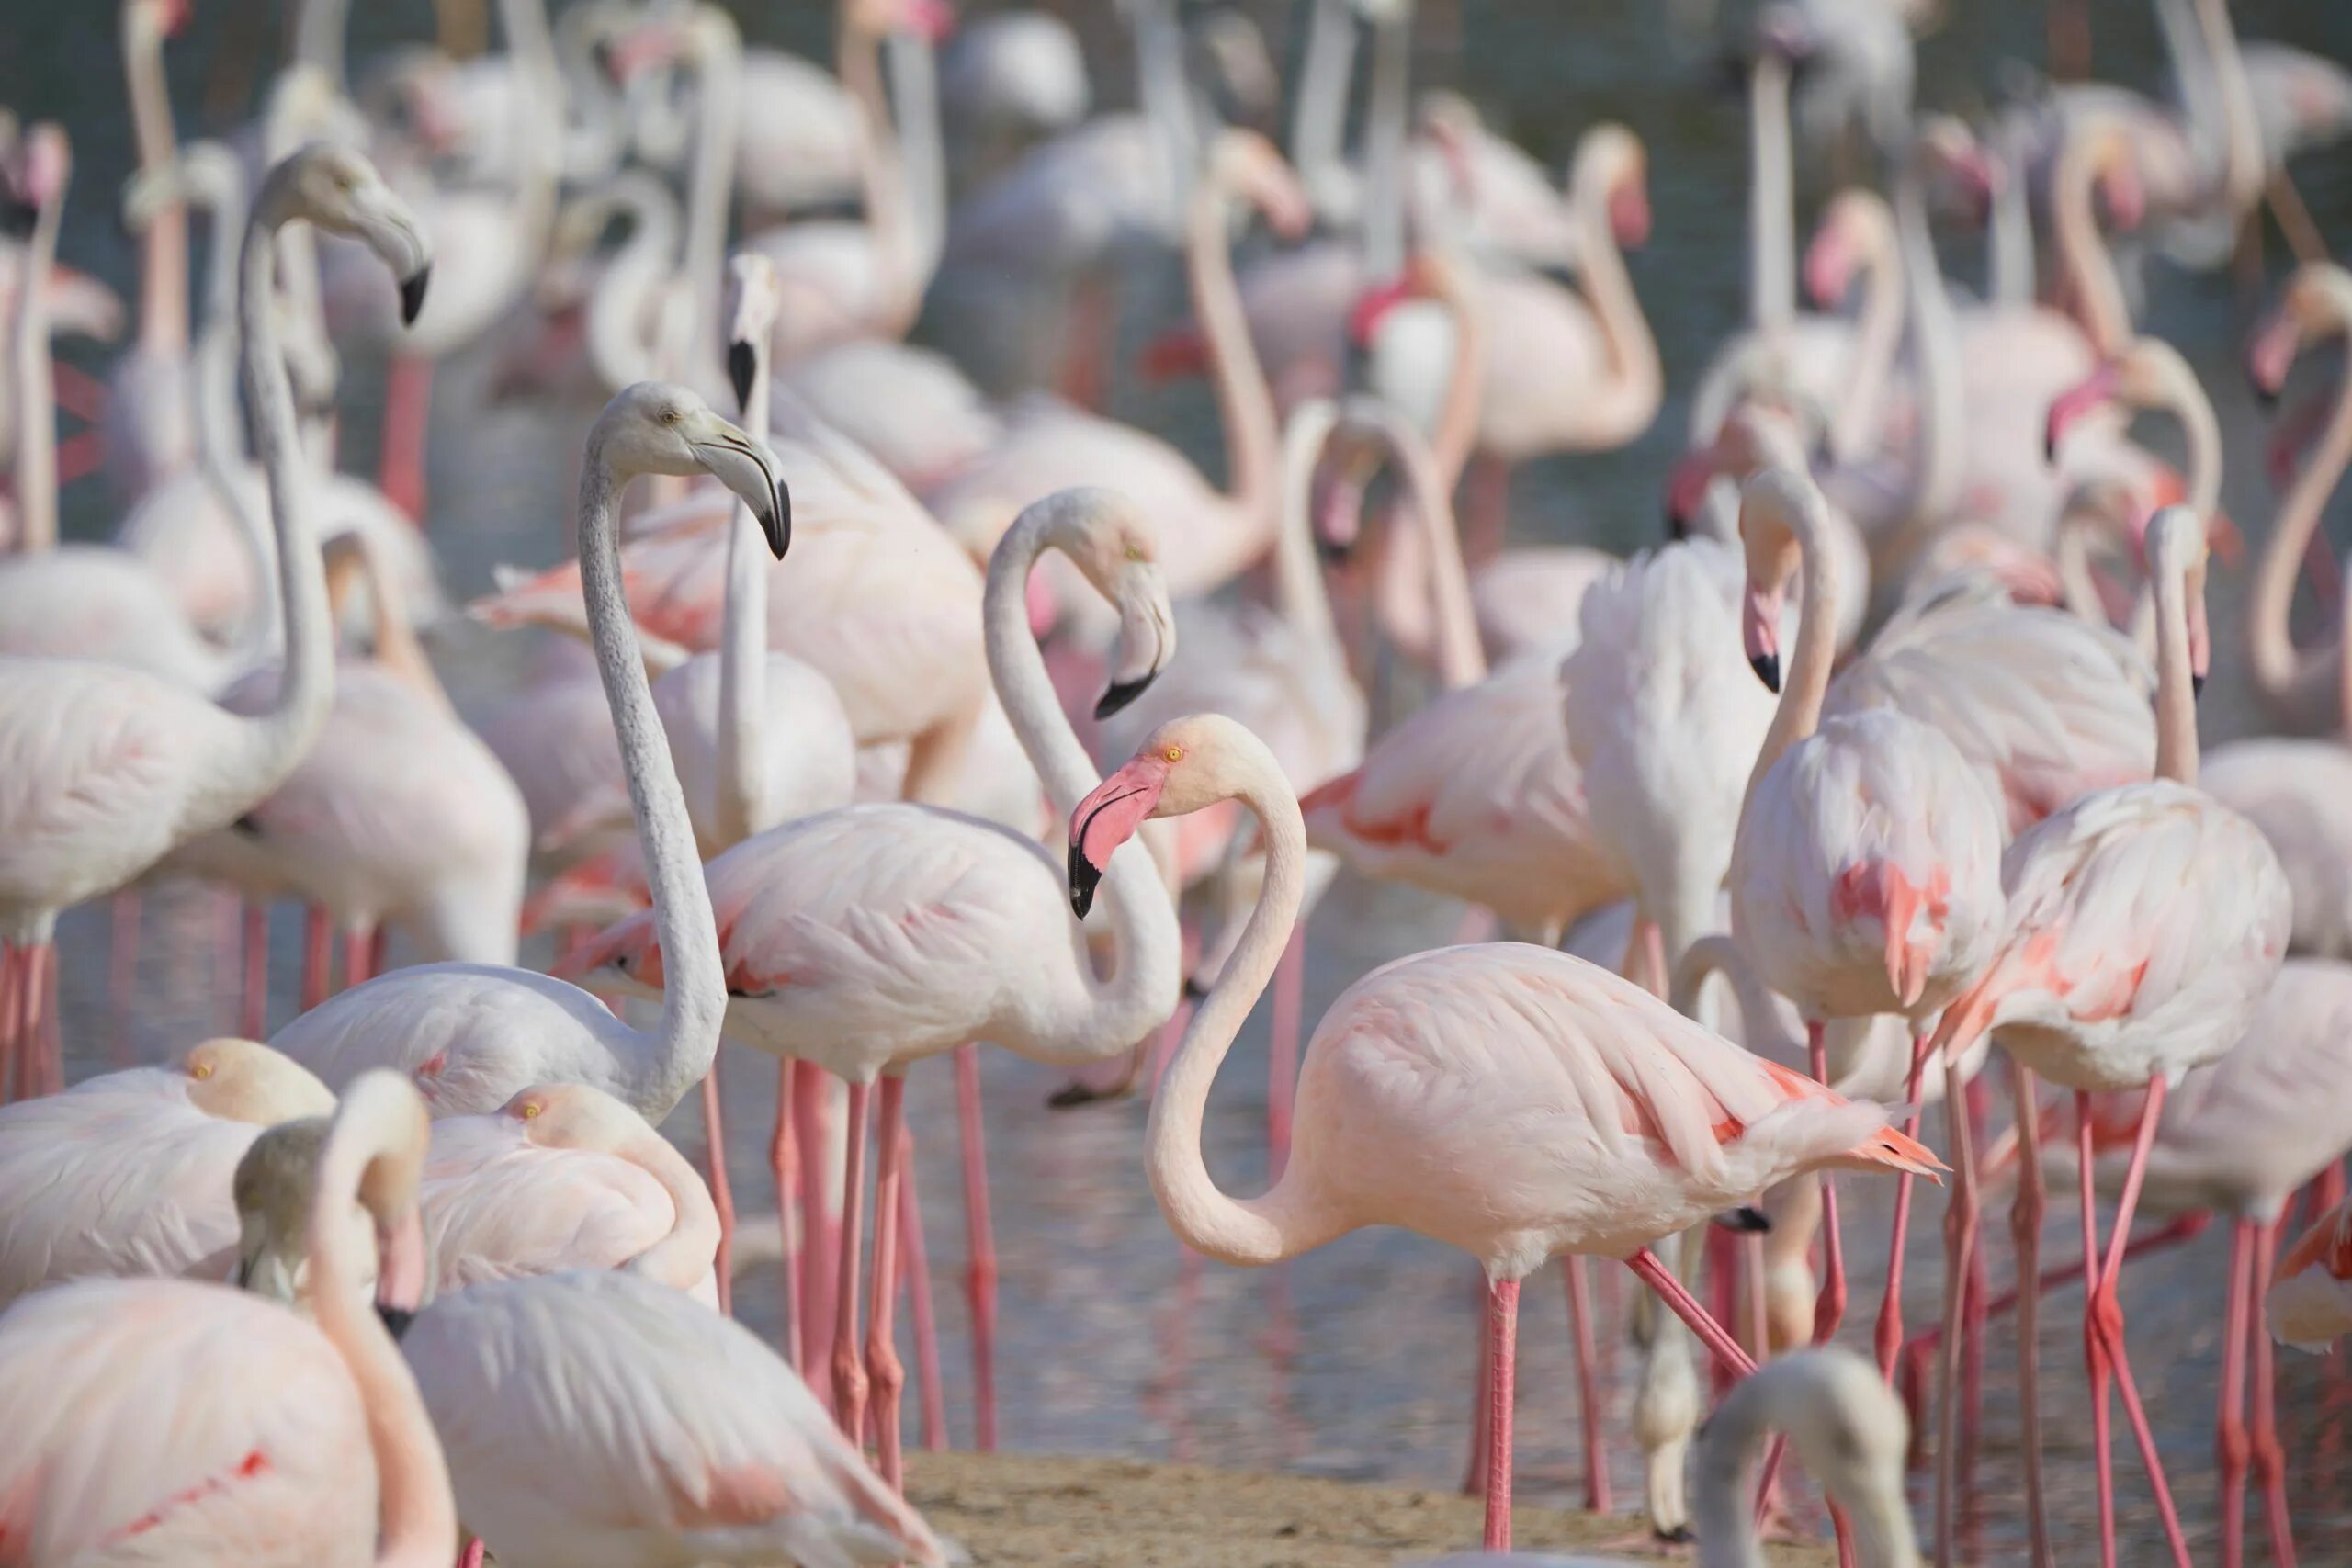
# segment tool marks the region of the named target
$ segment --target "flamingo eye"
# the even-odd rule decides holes
[[[190,1077],[199,1080],[208,1079],[214,1075],[215,1066],[209,1060],[200,1060],[192,1064],[190,1069]]]
[[[1131,543],[1125,546],[1125,555],[1127,561],[1141,563],[1147,558],[1140,546]]]
[[[1182,749],[1177,746],[1168,746],[1162,752],[1163,759],[1170,763],[1179,762],[1184,755]]]
[[[530,1101],[524,1104],[520,1111],[520,1117],[525,1120],[530,1120],[538,1117],[545,1109],[542,1103],[536,1101]]]

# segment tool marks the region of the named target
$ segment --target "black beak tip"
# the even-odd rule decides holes
[[[400,288],[402,325],[413,325],[423,309],[431,274],[431,267],[429,264],[406,279],[401,280]]]
[[[1689,538],[1689,522],[1679,508],[1669,503],[1664,508],[1665,535],[1669,541],[1681,542]]]
[[[1317,535],[1317,548],[1319,557],[1324,563],[1334,568],[1344,567],[1351,558],[1353,545],[1334,541]]]
[[[394,1340],[399,1341],[403,1337],[415,1317],[415,1313],[408,1309],[379,1303],[376,1309],[378,1315]]]
[[[1204,1000],[1208,994],[1208,989],[1195,975],[1187,975],[1182,982],[1182,994],[1186,1001],[1195,1003]]]
[[[792,504],[788,487],[780,481],[775,484],[772,504],[759,520],[774,558],[783,559],[789,549],[793,528]]]
[[[2046,427],[2043,445],[2045,464],[2055,465],[2059,445],[2057,431]]]
[[[1748,661],[1758,677],[1769,691],[1777,694],[1781,691],[1780,660],[1777,652],[1756,655]]]
[[[2275,411],[2280,401],[2280,391],[2269,386],[2260,378],[2249,375],[2249,382],[2255,402],[2259,409],[2266,412]]]
[[[1114,681],[1103,692],[1093,708],[1093,717],[1099,721],[1109,717],[1126,708],[1149,687],[1159,671],[1153,671],[1137,679],[1130,681]]]
[[[739,412],[748,420],[752,412],[750,407],[755,367],[755,355],[752,344],[745,340],[729,343],[727,353],[729,379],[736,397]]]
[[[1744,1205],[1715,1216],[1715,1223],[1727,1230],[1741,1234],[1769,1234],[1773,1228],[1770,1217],[1758,1208],[1751,1205]]]
[[[1091,863],[1077,845],[1073,843],[1069,852],[1068,879],[1072,909],[1077,919],[1083,920],[1090,912],[1102,873]]]
[[[2193,699],[2200,697],[2207,682],[2207,674],[2193,672],[2191,676],[2192,694]]]

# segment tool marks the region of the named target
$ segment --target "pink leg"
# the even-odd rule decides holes
[[[801,1161],[801,1203],[805,1328],[802,1338],[814,1372],[816,1360],[834,1339],[835,1289],[842,1237],[840,1215],[832,1206],[830,1176],[826,1164],[832,1099],[826,1076],[814,1066],[803,1065],[795,1083],[797,1139]],[[831,1397],[831,1378],[812,1378],[812,1386],[822,1386],[829,1403]]]
[[[1483,455],[1473,457],[1469,471],[1466,519],[1468,526],[1464,551],[1466,565],[1474,570],[1500,553],[1508,539],[1510,474],[1508,464],[1499,458]]]
[[[2254,1471],[2263,1493],[2266,1526],[2275,1568],[2295,1568],[2297,1560],[2292,1539],[2291,1517],[2286,1498],[2283,1451],[2277,1427],[2275,1349],[2259,1311],[2248,1311],[2248,1331],[2253,1342],[2252,1392],[2253,1412],[2252,1453]],[[2280,1225],[2276,1220],[2256,1227],[2249,1294],[2266,1287],[2274,1269]]]
[[[928,1451],[941,1451],[946,1448],[944,1388],[927,1254],[922,1219],[911,1137],[909,1134],[901,1158],[900,1212],[901,1248],[915,1339],[922,1417],[922,1446]]]
[[[1876,1326],[1876,1348],[1881,1372],[1892,1383],[1894,1369],[1903,1340],[1902,1276],[1912,1192],[1912,1176],[1906,1171],[1897,1174],[1886,1287]],[[1916,1138],[1919,1130],[1919,1106],[1929,1037],[1924,1031],[1915,1033],[1906,1097],[1913,1109],[1904,1126],[1906,1134]]]
[[[854,1447],[863,1450],[867,1378],[857,1339],[857,1295],[864,1202],[864,1168],[871,1085],[856,1082],[849,1084],[842,1236],[836,1270],[832,1360],[836,1422]]]
[[[775,1122],[769,1146],[770,1166],[775,1184],[781,1249],[780,1268],[779,1346],[791,1366],[807,1378],[807,1304],[804,1293],[803,1221],[798,1203],[799,1170],[794,1134],[794,1082],[799,1072],[816,1070],[787,1058],[778,1063]]]
[[[434,371],[432,361],[411,355],[396,355],[390,362],[385,391],[379,461],[379,487],[389,500],[421,526],[426,514],[424,455]]]
[[[374,976],[373,961],[376,934],[370,929],[356,929],[344,932],[345,989],[354,988]]]
[[[141,896],[133,887],[117,891],[110,902],[110,934],[108,968],[109,1055],[115,1066],[127,1066],[133,1056],[135,1019],[132,1003],[137,992]]]
[[[1483,1546],[1489,1552],[1510,1552],[1511,1546],[1511,1501],[1516,1325],[1520,1282],[1514,1280],[1488,1282],[1487,1337],[1491,1346],[1487,1391],[1487,1446],[1490,1454],[1485,1491],[1486,1510]]]
[[[309,905],[304,909],[304,941],[300,996],[300,1009],[306,1012],[322,1004],[327,998],[330,989],[330,930],[325,911],[318,906]]]
[[[728,1173],[718,1058],[714,1057],[712,1066],[701,1083],[701,1100],[706,1129],[706,1176],[719,1222],[719,1239],[714,1263],[720,1312],[731,1317],[731,1267],[735,1213]]]
[[[2224,1317],[2223,1358],[2220,1381],[2216,1436],[2221,1516],[2222,1568],[2241,1568],[2244,1561],[2244,1512],[2250,1452],[2245,1421],[2245,1381],[2247,1348],[2247,1308],[2255,1223],[2241,1217],[2233,1224]]]
[[[1487,1488],[1490,1465],[1489,1438],[1490,1384],[1492,1378],[1492,1320],[1489,1313],[1482,1311],[1479,1320],[1478,1350],[1474,1385],[1474,1407],[1468,1456],[1461,1489],[1464,1495],[1483,1495]]]
[[[1279,1176],[1286,1161],[1290,1144],[1294,1097],[1295,1089],[1303,996],[1304,922],[1295,925],[1273,976],[1269,1050],[1268,1121],[1270,1174]]]
[[[1825,1171],[1821,1178],[1823,1202],[1822,1221],[1825,1250],[1825,1284],[1817,1301],[1813,1341],[1816,1346],[1833,1339],[1842,1320],[1848,1295],[1844,1268],[1836,1190],[1832,1178]],[[1827,1082],[1824,1024],[1816,1019],[1806,1023],[1810,1070],[1816,1081]]]
[[[2011,1212],[2011,1231],[2020,1287],[2016,1296],[2019,1403],[2028,1520],[2033,1568],[2056,1568],[2050,1546],[2041,1471],[2042,1448],[2038,1390],[2039,1247],[2046,1206],[2045,1187],[2039,1149],[2038,1097],[2031,1071],[2013,1062],[2012,1070],[2019,1134],[2018,1189]]]
[[[262,1040],[266,1028],[268,952],[267,907],[261,902],[246,902],[241,915],[243,966],[239,1032],[248,1039]]]
[[[1589,1269],[1585,1258],[1572,1254],[1561,1259],[1578,1379],[1578,1398],[1584,1455],[1585,1508],[1602,1515],[1612,1511],[1602,1418],[1600,1381],[1597,1371]]]
[[[1946,1264],[1942,1351],[1938,1380],[1939,1435],[1937,1449],[1936,1526],[1937,1562],[1949,1565],[1953,1560],[1953,1535],[1957,1506],[1956,1472],[1965,1286],[1977,1237],[1977,1197],[1973,1133],[1963,1109],[1963,1089],[1956,1057],[1948,1055],[1944,1064],[1946,1092],[1944,1104],[1953,1146],[1953,1183],[1946,1220]]]
[[[1709,1315],[1668,1269],[1647,1248],[1641,1249],[1625,1260],[1635,1275],[1645,1280],[1708,1348],[1744,1377],[1755,1371],[1755,1362],[1740,1348],[1723,1326]]]
[[[1975,1529],[1975,1460],[1982,1405],[1990,1287],[1988,1247],[1973,1242],[1962,1302],[1962,1427],[1958,1459],[1961,1497],[1970,1505],[1967,1529]],[[1965,1110],[1973,1149],[1984,1146],[1989,1125],[1989,1086],[1973,1080],[1965,1086]],[[1972,1203],[1970,1222],[1973,1234],[1981,1228],[1981,1203]]]
[[[6,1103],[17,1098],[17,1067],[19,1047],[22,977],[22,950],[13,943],[0,942],[0,1103]]]
[[[366,951],[367,975],[371,979],[386,972],[389,938],[389,930],[379,925],[370,932]]]
[[[30,988],[24,1032],[28,1044],[25,1059],[31,1069],[31,1093],[34,1097],[62,1091],[64,1086],[60,1030],[58,959],[53,941],[44,941],[31,946],[28,971]]]
[[[461,1551],[458,1568],[483,1568],[485,1557],[484,1543],[478,1538],[469,1538]]]
[[[895,1310],[902,1164],[906,1149],[903,1108],[905,1079],[894,1074],[881,1079],[876,1135],[876,1176],[874,1206],[872,1282],[869,1291],[871,1315],[865,1354],[872,1398],[871,1423],[876,1438],[879,1475],[895,1491],[904,1491],[899,1414],[905,1372],[895,1348]]]
[[[997,1297],[997,1264],[988,1189],[983,1118],[977,1046],[967,1044],[956,1049],[955,1061],[961,1135],[967,1230],[967,1290],[971,1316],[977,1445],[981,1452],[994,1451],[997,1437],[994,1379],[994,1351]]]

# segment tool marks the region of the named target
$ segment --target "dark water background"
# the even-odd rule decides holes
[[[1455,1253],[1396,1232],[1357,1234],[1285,1268],[1252,1273],[1188,1262],[1159,1223],[1139,1169],[1140,1105],[1060,1115],[1042,1108],[1054,1076],[994,1055],[986,1068],[1002,1281],[1001,1412],[1007,1447],[1167,1457],[1430,1483],[1459,1474],[1474,1347],[1475,1271]],[[1467,0],[1422,7],[1416,80],[1456,86],[1551,167],[1563,167],[1581,129],[1604,118],[1630,124],[1649,145],[1656,233],[1631,267],[1665,357],[1669,400],[1651,434],[1619,454],[1535,465],[1517,481],[1514,534],[1633,548],[1654,538],[1661,474],[1678,442],[1695,371],[1742,314],[1746,147],[1741,100],[1666,23],[1660,5]],[[580,415],[481,405],[482,355],[444,367],[433,434],[433,530],[455,595],[484,589],[494,562],[540,562],[560,554]],[[62,118],[76,143],[76,176],[62,255],[130,293],[134,256],[112,213],[131,155],[112,6],[0,0],[0,99],[25,118]],[[2200,1561],[2215,1555],[2212,1423],[2224,1243],[2219,1233],[2129,1270],[2130,1342]],[[152,950],[127,997],[134,1020],[127,1047],[111,1043],[103,911],[84,911],[65,922],[67,1035],[85,1072],[120,1048],[155,1056],[203,1027],[229,981],[209,976],[210,913],[197,898],[151,899]],[[2259,297],[2226,274],[2189,276],[2155,264],[2141,323],[2182,348],[2215,396],[2229,453],[2224,503],[2257,545],[2275,502],[2259,464],[2262,424],[2245,391],[2236,356]],[[2352,1562],[2352,1502],[2345,1465],[2352,1389],[2341,1361],[2283,1354],[2280,1401],[2303,1562]],[[1564,1319],[1549,1276],[1532,1286],[1523,1334],[1520,1485],[1530,1497],[1566,1500],[1579,1465]],[[1454,914],[1430,901],[1342,882],[1310,942],[1309,1016],[1373,962],[1447,939]],[[919,1133],[955,1432],[967,1435],[954,1107],[944,1068],[914,1074],[909,1106]],[[278,35],[277,19],[251,0],[200,0],[194,26],[168,55],[182,135],[221,133],[247,110],[220,93]],[[1920,56],[1922,103],[1962,110],[1981,103],[1995,61],[2041,58],[2041,6],[1957,1]],[[2076,1294],[2044,1312],[2053,1493],[2062,1561],[2081,1561],[2094,1541]],[[1975,1511],[1978,1562],[2020,1562],[2010,1338],[1996,1327]],[[1253,1028],[1228,1065],[1207,1134],[1212,1165],[1233,1190],[1253,1191],[1263,1178],[1263,1060]],[[2335,0],[2265,0],[2235,7],[2240,31],[2352,58],[2352,6]],[[740,1195],[758,1209],[773,1067],[730,1048],[725,1066]],[[2090,6],[2098,74],[2160,91],[2162,54],[2143,5],[2104,0]],[[2233,655],[2245,572],[2216,574],[2217,676],[2202,705],[2209,740],[2253,728]],[[1859,1283],[1848,1338],[1865,1349],[1887,1223],[1883,1192],[1861,1189],[1848,1197],[1848,1236]],[[1114,409],[1172,433],[1213,463],[1216,424],[1204,389],[1145,393],[1121,384]],[[736,4],[747,38],[826,56],[831,6]],[[2295,175],[2336,251],[2352,243],[2352,155],[2307,158]],[[460,694],[481,701],[511,677],[514,649],[457,627],[437,644]],[[431,34],[424,0],[355,6],[352,56]],[[1094,44],[1099,99],[1124,103],[1125,60],[1108,3],[1064,6]],[[2154,1562],[2160,1550],[2130,1443],[2118,1436],[2128,1562]],[[352,364],[345,464],[369,468],[377,367]],[[1916,1223],[1911,1319],[1932,1315],[1938,1212],[1931,1195]],[[1139,289],[1124,333],[1136,339],[1180,296],[1172,270]],[[67,496],[68,531],[90,536],[113,525],[99,486],[84,483]],[[1633,1363],[1613,1310],[1603,1328],[1621,1434]],[[1828,187],[1821,159],[1800,158],[1801,232]],[[2055,1197],[2044,1258],[2070,1255],[2074,1211]],[[1289,6],[1256,5],[1282,61],[1290,61]],[[775,1296],[754,1275],[741,1304],[754,1324],[773,1324]],[[1630,1441],[1611,1455],[1621,1499],[1639,1495]],[[1980,276],[1974,244],[1962,236],[1945,253],[1956,276]],[[274,972],[293,973],[292,921],[281,911]]]

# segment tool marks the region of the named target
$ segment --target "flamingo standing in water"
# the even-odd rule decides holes
[[[245,380],[268,473],[288,647],[286,678],[269,711],[244,717],[143,672],[70,660],[0,658],[0,931],[10,950],[0,987],[0,1077],[20,1054],[40,1053],[50,1087],[62,1087],[53,1034],[53,929],[58,911],[125,885],[185,840],[227,825],[282,782],[318,737],[333,697],[333,654],[321,558],[302,502],[290,393],[273,321],[276,234],[298,219],[363,240],[401,280],[404,311],[413,314],[423,301],[430,255],[410,216],[359,154],[316,145],[278,164],[264,186],[246,230],[240,308],[244,318]]]
[[[134,1558],[173,1562],[238,1562],[284,1568],[334,1562],[390,1568],[446,1568],[458,1551],[457,1515],[441,1445],[413,1375],[367,1296],[365,1268],[377,1264],[377,1303],[394,1313],[413,1312],[422,1302],[426,1261],[415,1186],[427,1139],[424,1109],[404,1083],[380,1077],[352,1087],[320,1161],[306,1254],[317,1322],[223,1284],[159,1280],[85,1280],[39,1292],[0,1314],[0,1395],[13,1417],[0,1435],[0,1493],[11,1497],[11,1555],[39,1565]],[[365,1206],[377,1254],[342,1216]]]
[[[1077,1066],[1132,1047],[1175,1010],[1179,982],[1175,911],[1150,863],[1131,856],[1113,885],[1118,967],[1099,979],[1050,866],[1033,840],[975,817],[895,802],[822,813],[749,839],[708,864],[706,876],[718,918],[730,1026],[746,1044],[829,1069],[850,1083],[832,1373],[843,1431],[862,1432],[870,1386],[884,1477],[899,1482],[899,1398],[904,1377],[890,1339],[898,1251],[891,1225],[876,1227],[872,1326],[861,1362],[856,1343],[856,1276],[869,1091],[880,1077],[875,1214],[894,1215],[905,1168],[904,1072],[917,1061],[985,1040],[1035,1060]],[[1028,756],[1059,810],[1100,782],[1060,708],[1026,618],[1026,583],[1042,552],[1061,549],[1120,614],[1122,662],[1096,711],[1105,716],[1138,694],[1173,655],[1173,621],[1148,520],[1130,501],[1106,491],[1080,489],[1033,503],[1001,541],[991,563],[985,607],[990,671]],[[983,1448],[993,1443],[994,1254],[986,1214],[980,1147],[966,1144],[978,1420]],[[611,971],[619,988],[667,992],[670,933],[640,915],[612,928],[573,962]]]
[[[1341,995],[1315,1031],[1301,1070],[1292,1155],[1270,1192],[1238,1201],[1218,1190],[1202,1162],[1201,1128],[1214,1074],[1277,964],[1304,892],[1306,838],[1295,798],[1266,748],[1235,722],[1211,714],[1171,721],[1070,816],[1069,896],[1082,915],[1115,849],[1149,818],[1177,817],[1237,799],[1256,817],[1268,854],[1265,882],[1239,947],[1193,1019],[1151,1107],[1146,1166],[1164,1217],[1184,1244],[1222,1261],[1256,1267],[1295,1257],[1368,1224],[1398,1224],[1473,1253],[1487,1270],[1491,1339],[1486,1547],[1509,1550],[1517,1298],[1520,1282],[1553,1255],[1571,1252],[1624,1259],[1715,1351],[1745,1372],[1754,1365],[1648,1249],[1655,1242],[1800,1172],[1833,1165],[1933,1174],[1941,1166],[1869,1102],[1853,1102],[1721,1040],[1630,982],[1550,949],[1500,942],[1426,952],[1383,966]]]
[[[2113,1481],[2109,1448],[2109,1396],[2116,1382],[2149,1472],[2174,1559],[2186,1568],[2188,1554],[2124,1348],[2116,1280],[2166,1092],[2190,1069],[2217,1058],[2239,1040],[2281,964],[2291,919],[2291,897],[2277,858],[2254,825],[2195,787],[2198,756],[2193,695],[2209,653],[2204,615],[2205,523],[2186,507],[2166,507],[2151,524],[2146,545],[2156,605],[2158,764],[2154,780],[2092,793],[2017,838],[2002,861],[2007,909],[1984,973],[1947,1009],[1931,1044],[1948,1053],[1990,1032],[2016,1063],[2020,1132],[2031,1141],[2037,1074],[2077,1091],[2078,1138],[2086,1148],[2094,1134],[2092,1092],[2145,1088],[2146,1098],[2103,1265],[2099,1260],[2088,1155],[2083,1158],[2083,1227],[2088,1284],[2086,1320],[2103,1562],[2116,1562]],[[2029,1293],[2020,1296],[2020,1390],[2034,1540],[2047,1561],[2040,1492],[2037,1382]],[[1939,1447],[1939,1540],[1950,1538],[1957,1292],[1945,1303],[1943,1440]],[[1974,1158],[1964,1135],[1958,1138],[1957,1222],[1948,1226],[1948,1280],[1962,1277],[1973,1242]],[[2012,1219],[2021,1280],[2035,1279],[2042,1194],[2030,1146]]]

